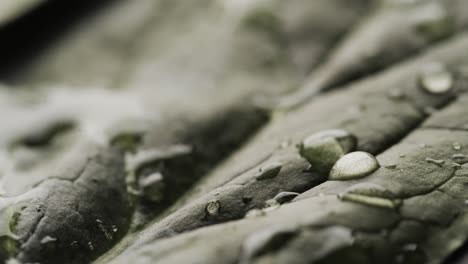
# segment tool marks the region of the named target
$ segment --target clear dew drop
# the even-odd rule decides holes
[[[395,196],[392,192],[385,188],[380,185],[373,183],[369,183],[365,182],[367,183],[359,183],[351,186],[345,190],[345,193],[349,194],[366,195],[364,196],[378,197],[382,198],[391,199],[395,198]]]
[[[282,164],[277,162],[272,162],[274,163],[270,163],[260,168],[259,172],[254,176],[256,180],[261,180],[270,179],[276,177],[279,173],[282,168]]]
[[[333,167],[330,173],[329,180],[348,180],[360,178],[365,177],[376,171],[376,170],[380,168],[380,164],[379,163],[374,156],[366,152],[359,151],[350,153],[344,156],[337,161]]]
[[[142,192],[142,196],[146,199],[152,202],[159,202],[163,199],[165,187],[164,178],[162,174],[158,172],[156,172],[144,177],[139,178],[139,186]]]
[[[292,200],[298,196],[300,194],[296,192],[281,192],[277,194],[273,199],[279,203],[279,204],[283,204]]]
[[[42,239],[41,239],[40,243],[43,244],[45,244],[57,241],[57,238],[55,238],[50,236],[46,236]]]
[[[453,149],[458,151],[459,150],[463,149],[462,148],[461,144],[457,142],[454,142],[452,145]]]
[[[94,249],[95,249],[93,244],[90,240],[90,242],[88,242],[88,245],[87,243],[89,249],[92,251],[94,251]]]
[[[395,199],[395,195],[391,192],[383,187],[377,184],[371,183],[358,183],[346,189],[344,193],[338,195],[338,198],[344,201],[348,201],[358,203],[375,207],[379,207],[392,209],[396,208],[401,204],[401,200]]]
[[[219,201],[218,200],[215,200],[208,202],[205,207],[205,209],[206,213],[210,216],[215,216],[219,214],[219,210],[221,205]]]
[[[443,160],[439,160],[430,158],[427,158],[424,160],[428,163],[433,164],[437,166],[442,167],[445,163],[445,161]]]
[[[113,226],[111,227],[113,232],[115,233],[119,230],[118,229],[115,225],[111,225]]]
[[[347,201],[357,203],[374,207],[393,209],[397,208],[401,203],[401,201],[399,200],[393,200],[385,198],[369,196],[365,195],[349,193],[346,193],[338,195],[338,198],[344,201]]]
[[[443,65],[439,64],[430,64],[423,68],[422,72],[420,73],[419,80],[421,87],[426,91],[431,94],[443,94],[447,93],[452,89],[454,82],[454,78],[451,72],[448,71]]]
[[[335,129],[333,130],[327,130],[316,133],[306,138],[300,145],[300,155],[309,162],[312,167],[311,169],[324,174],[328,174],[330,170],[338,159],[339,159],[344,155],[355,149],[357,144],[357,138],[345,130]]]

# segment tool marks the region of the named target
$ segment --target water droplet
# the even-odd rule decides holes
[[[393,209],[397,208],[401,203],[401,201],[397,200],[391,200],[386,198],[376,197],[369,196],[365,195],[349,193],[346,193],[338,195],[339,199],[352,202],[371,206],[376,207],[386,208]]]
[[[365,177],[377,170],[381,167],[378,162],[374,156],[366,152],[353,152],[346,155],[339,159],[333,167],[330,173],[329,180],[348,180]]]
[[[88,248],[92,251],[95,249],[94,246],[92,242],[88,242]]]
[[[214,216],[218,215],[220,207],[220,202],[216,200],[215,200],[208,202],[205,208],[205,212],[206,211],[208,215],[213,216]]]
[[[70,244],[71,247],[73,248],[77,248],[79,244],[78,241],[72,241]]]
[[[461,144],[457,142],[454,142],[452,145],[453,149],[456,150],[461,150],[462,148]]]
[[[165,186],[164,179],[162,174],[158,172],[154,173],[153,173],[148,176],[140,178],[139,183],[140,189],[142,190],[142,194],[144,198],[150,201],[155,202],[159,202],[163,199]]]
[[[377,184],[371,183],[360,183],[353,185],[346,189],[345,193],[362,195],[374,197],[378,197],[382,198],[391,199],[395,198],[395,196],[392,192]]]
[[[419,77],[419,81],[421,85],[428,93],[435,94],[443,94],[449,92],[453,86],[454,80],[453,76],[443,65],[439,64],[430,64],[424,68]]]
[[[282,168],[282,164],[280,163],[274,162],[260,168],[259,172],[254,176],[256,180],[261,180],[270,179],[276,177],[279,173]]]
[[[402,249],[405,251],[413,251],[417,250],[418,246],[417,244],[411,243],[409,244],[405,244]]]
[[[118,229],[115,225],[111,225],[113,226],[111,227],[113,232],[115,233],[119,230]]]
[[[443,160],[438,160],[430,158],[426,158],[425,161],[427,162],[438,166],[441,167],[445,164],[445,161]]]
[[[328,174],[328,173],[338,159],[349,152],[355,149],[357,144],[357,138],[348,132],[343,130],[336,129],[334,130],[327,130],[311,135],[304,140],[300,146],[300,155],[312,165],[312,169],[323,174]]]
[[[269,251],[269,250],[273,250],[280,245],[287,242],[297,234],[297,230],[293,229],[284,228],[278,227],[279,228],[274,227],[258,232],[256,232],[251,235],[243,242],[242,247],[242,252],[239,264],[240,263],[243,264],[251,263],[254,258],[259,256]]]
[[[463,154],[454,154],[453,156],[452,154],[452,159],[464,159],[465,157],[465,155]]]
[[[40,242],[42,244],[46,244],[48,243],[57,241],[57,239],[53,237],[49,236],[45,236]]]
[[[283,204],[292,200],[299,195],[299,193],[293,192],[281,192],[277,194],[273,199],[277,201],[279,204]]]

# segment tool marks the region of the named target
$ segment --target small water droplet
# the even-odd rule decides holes
[[[71,247],[73,248],[77,248],[79,244],[78,241],[72,241],[70,244]]]
[[[256,180],[261,180],[270,179],[276,177],[279,173],[282,168],[282,164],[277,162],[273,162],[266,165],[261,168],[260,169],[258,173],[254,176]]]
[[[140,178],[139,182],[139,186],[142,191],[142,196],[149,201],[154,202],[159,202],[163,199],[164,195],[165,186],[164,179],[162,174],[158,172],[156,172],[144,177]]]
[[[221,203],[217,200],[213,200],[213,201],[208,202],[205,208],[205,212],[206,211],[208,215],[213,216],[214,216],[218,215]]]
[[[40,242],[42,244],[46,244],[48,243],[57,241],[57,239],[53,237],[49,236],[45,236]]]
[[[90,240],[90,242],[88,242],[88,248],[92,251],[95,249],[93,244]]]
[[[453,76],[443,65],[439,64],[430,64],[424,68],[419,77],[419,81],[421,85],[428,93],[435,94],[444,94],[450,91],[453,85],[454,81]]]
[[[452,145],[454,150],[461,150],[462,148],[461,144],[457,142],[454,142]]]
[[[405,251],[413,251],[417,250],[418,246],[417,244],[411,243],[409,244],[405,244],[402,249]]]
[[[300,146],[300,155],[311,164],[313,170],[324,174],[328,174],[330,170],[336,162],[339,159],[344,155],[355,149],[357,144],[357,138],[348,132],[343,130],[336,129],[334,130],[327,130],[311,135],[304,140]]]
[[[438,160],[430,158],[426,158],[425,161],[427,162],[438,166],[441,167],[445,164],[445,161],[443,160]]]
[[[277,194],[273,199],[277,201],[279,204],[283,204],[292,200],[300,194],[296,192],[281,192]]]
[[[353,152],[346,155],[339,159],[333,167],[330,173],[329,180],[348,180],[365,177],[376,171],[380,166],[378,162],[374,156],[368,153],[359,151],[357,152]]]
[[[112,230],[115,234],[118,230],[118,228],[114,225],[112,225]]]

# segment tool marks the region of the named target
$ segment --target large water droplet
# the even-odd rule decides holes
[[[327,174],[333,166],[337,160],[347,153],[355,149],[357,144],[357,138],[346,131],[337,129],[335,130],[328,130],[317,133],[310,136],[305,139],[300,146],[300,155],[312,165],[312,170],[325,174]]]
[[[330,173],[329,180],[348,180],[365,177],[369,175],[375,171],[380,168],[380,165],[374,156],[368,153],[359,151],[350,153],[344,156],[336,162],[332,169]]]
[[[401,203],[400,200],[392,200],[384,198],[378,197],[374,197],[365,195],[349,193],[345,193],[338,196],[340,199],[344,201],[348,201],[365,205],[369,205],[369,206],[385,208],[394,209],[398,207]]]
[[[419,81],[421,85],[421,87],[425,89],[428,93],[435,94],[444,94],[450,91],[453,86],[454,82],[454,78],[451,72],[448,71],[445,66],[435,63],[424,67],[419,77]]]
[[[377,184],[371,183],[359,183],[354,185],[353,185],[345,190],[345,193],[364,195],[368,196],[385,198],[392,199],[396,196],[392,193],[392,192]]]

